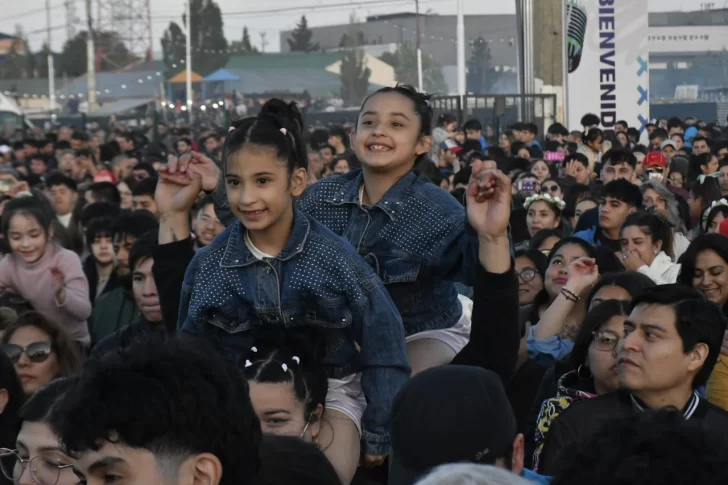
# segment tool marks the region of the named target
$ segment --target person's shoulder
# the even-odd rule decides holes
[[[334,175],[318,180],[306,189],[302,197],[310,196],[314,194],[332,194],[351,183],[351,182],[357,178],[361,171],[361,169],[356,169],[344,174],[338,175]]]
[[[455,220],[459,220],[463,218],[465,214],[465,209],[461,203],[448,192],[433,183],[425,176],[421,174],[417,174],[411,185],[404,190],[400,197],[401,202],[407,206],[416,206],[419,210],[424,209],[432,211],[443,217]],[[416,219],[412,222],[421,222]]]
[[[591,228],[582,230],[574,233],[573,237],[579,238],[584,240],[593,244],[594,242],[594,238],[596,231],[596,226]]]
[[[711,428],[715,428],[719,431],[728,431],[728,411],[710,402],[706,399],[701,399],[701,403],[706,406],[706,411],[704,420]]]
[[[594,422],[619,416],[626,412],[631,412],[632,409],[630,405],[625,406],[625,400],[620,391],[614,392],[575,402],[568,407],[559,417],[557,421],[562,419],[562,424],[575,422],[580,423]]]
[[[313,217],[304,214],[310,225],[310,229],[307,244],[319,244],[324,246],[337,254],[343,254],[349,256],[359,257],[354,247],[347,240],[333,232],[326,226]],[[330,252],[329,256],[334,255]]]
[[[59,262],[81,266],[82,265],[81,260],[78,254],[73,251],[56,244],[52,249],[54,252],[53,261],[57,263]]]

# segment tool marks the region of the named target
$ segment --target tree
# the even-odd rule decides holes
[[[291,34],[291,38],[287,39],[290,51],[294,52],[298,51],[303,52],[308,52],[320,50],[320,46],[318,43],[314,44],[311,41],[314,33],[308,28],[306,16],[304,14]]]
[[[341,96],[346,106],[359,106],[367,95],[371,73],[371,69],[367,67],[365,54],[361,47],[365,43],[363,33],[360,31],[355,32],[351,30],[342,37],[341,44],[344,54],[342,59],[340,69],[341,85]]]
[[[4,63],[0,64],[0,77],[6,79],[19,79],[33,76],[32,64],[27,59],[30,53],[29,46],[25,38],[21,25],[17,24],[14,36],[7,54]]]
[[[230,45],[230,52],[235,55],[240,55],[259,54],[259,50],[252,45],[247,27],[243,27],[243,32],[242,41],[233,41]]]
[[[130,52],[117,32],[103,32],[94,32],[94,40],[96,52],[97,70],[103,72],[118,70],[137,60]],[[74,37],[65,42],[60,56],[58,70],[59,72],[73,78],[87,73],[87,49],[86,44],[88,31],[81,31]]]
[[[35,54],[36,77],[40,78],[48,78],[48,59],[49,49],[47,41],[43,43],[41,50]]]
[[[418,86],[417,58],[417,54],[416,50],[405,44],[399,46],[395,52],[386,52],[378,58],[393,67],[395,71],[396,82]],[[422,53],[423,89],[430,93],[444,93],[448,91],[447,83],[445,81],[442,69],[429,54]]]
[[[191,44],[192,69],[199,74],[206,75],[224,66],[229,58],[228,50],[229,46],[223,32],[223,23],[220,8],[216,2],[207,0],[191,0],[190,8],[191,16],[191,23],[190,28],[192,33]],[[171,70],[168,74],[175,74],[182,68],[182,64],[185,58],[185,47],[186,35],[176,22],[171,22],[168,28],[163,34],[161,41],[166,67]],[[185,17],[183,16],[181,25],[185,25]],[[176,64],[178,68],[172,68]]]
[[[467,63],[467,75],[466,80],[468,92],[476,93],[480,94],[492,92],[493,88],[498,80],[500,73],[495,70],[492,61],[490,48],[483,37],[479,37],[473,42],[471,56]]]

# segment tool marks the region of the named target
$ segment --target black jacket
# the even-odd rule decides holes
[[[96,294],[99,280],[98,269],[92,256],[90,254],[84,261],[82,267],[88,281],[89,291],[89,296],[92,307],[95,306],[96,300]],[[121,282],[114,268],[101,294],[99,297],[121,286]]]
[[[142,316],[137,321],[105,337],[94,346],[89,357],[91,359],[98,359],[111,352],[125,349],[134,344],[158,339],[163,341],[169,334],[161,323],[151,323]]]
[[[156,246],[153,251],[154,264],[152,270],[160,302],[163,319],[168,332],[175,332],[178,325],[178,319],[181,291],[186,269],[195,254],[192,238],[188,238],[183,240]]]
[[[563,465],[562,457],[567,456],[571,448],[582,446],[592,439],[595,433],[616,419],[627,417],[633,413],[640,412],[641,404],[633,398],[628,391],[621,390],[612,393],[576,403],[566,409],[553,423],[547,435],[539,473],[551,476],[557,474]],[[709,403],[694,393],[683,412],[686,418],[699,423],[702,428],[728,435],[728,412]]]

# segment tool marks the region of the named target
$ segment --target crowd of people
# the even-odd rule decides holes
[[[428,96],[406,85],[380,89],[365,99],[354,126],[307,127],[296,104],[270,98],[256,115],[240,118],[227,127],[196,125],[172,130],[162,124],[133,131],[123,126],[61,128],[20,140],[15,133],[0,141],[0,350],[0,483],[52,485],[151,484],[237,485],[242,484],[569,484],[727,483],[728,372],[728,128],[694,119],[652,120],[644,134],[621,120],[613,130],[602,130],[597,115],[584,115],[582,132],[521,122],[498,134],[473,118],[460,125],[454,113],[433,114]]]

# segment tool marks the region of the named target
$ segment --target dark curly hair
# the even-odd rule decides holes
[[[147,450],[175,470],[188,458],[203,453],[210,453],[217,457],[225,471],[219,485],[236,485],[253,482],[258,470],[258,449],[261,438],[261,428],[250,401],[247,383],[239,371],[198,339],[175,339],[163,342],[153,341],[133,345],[125,350],[109,354],[99,360],[92,360],[78,381],[55,407],[50,420],[65,448],[72,454],[98,449],[109,441],[133,448]]]
[[[677,484],[694,483],[704,485],[722,485],[728,482],[728,469],[725,465],[725,458],[728,454],[728,442],[714,431],[707,430],[691,420],[685,420],[676,409],[662,409],[634,414],[608,423],[587,442],[573,443],[570,452],[565,453],[562,465],[552,481],[552,485],[576,485],[589,484],[596,485]]]

